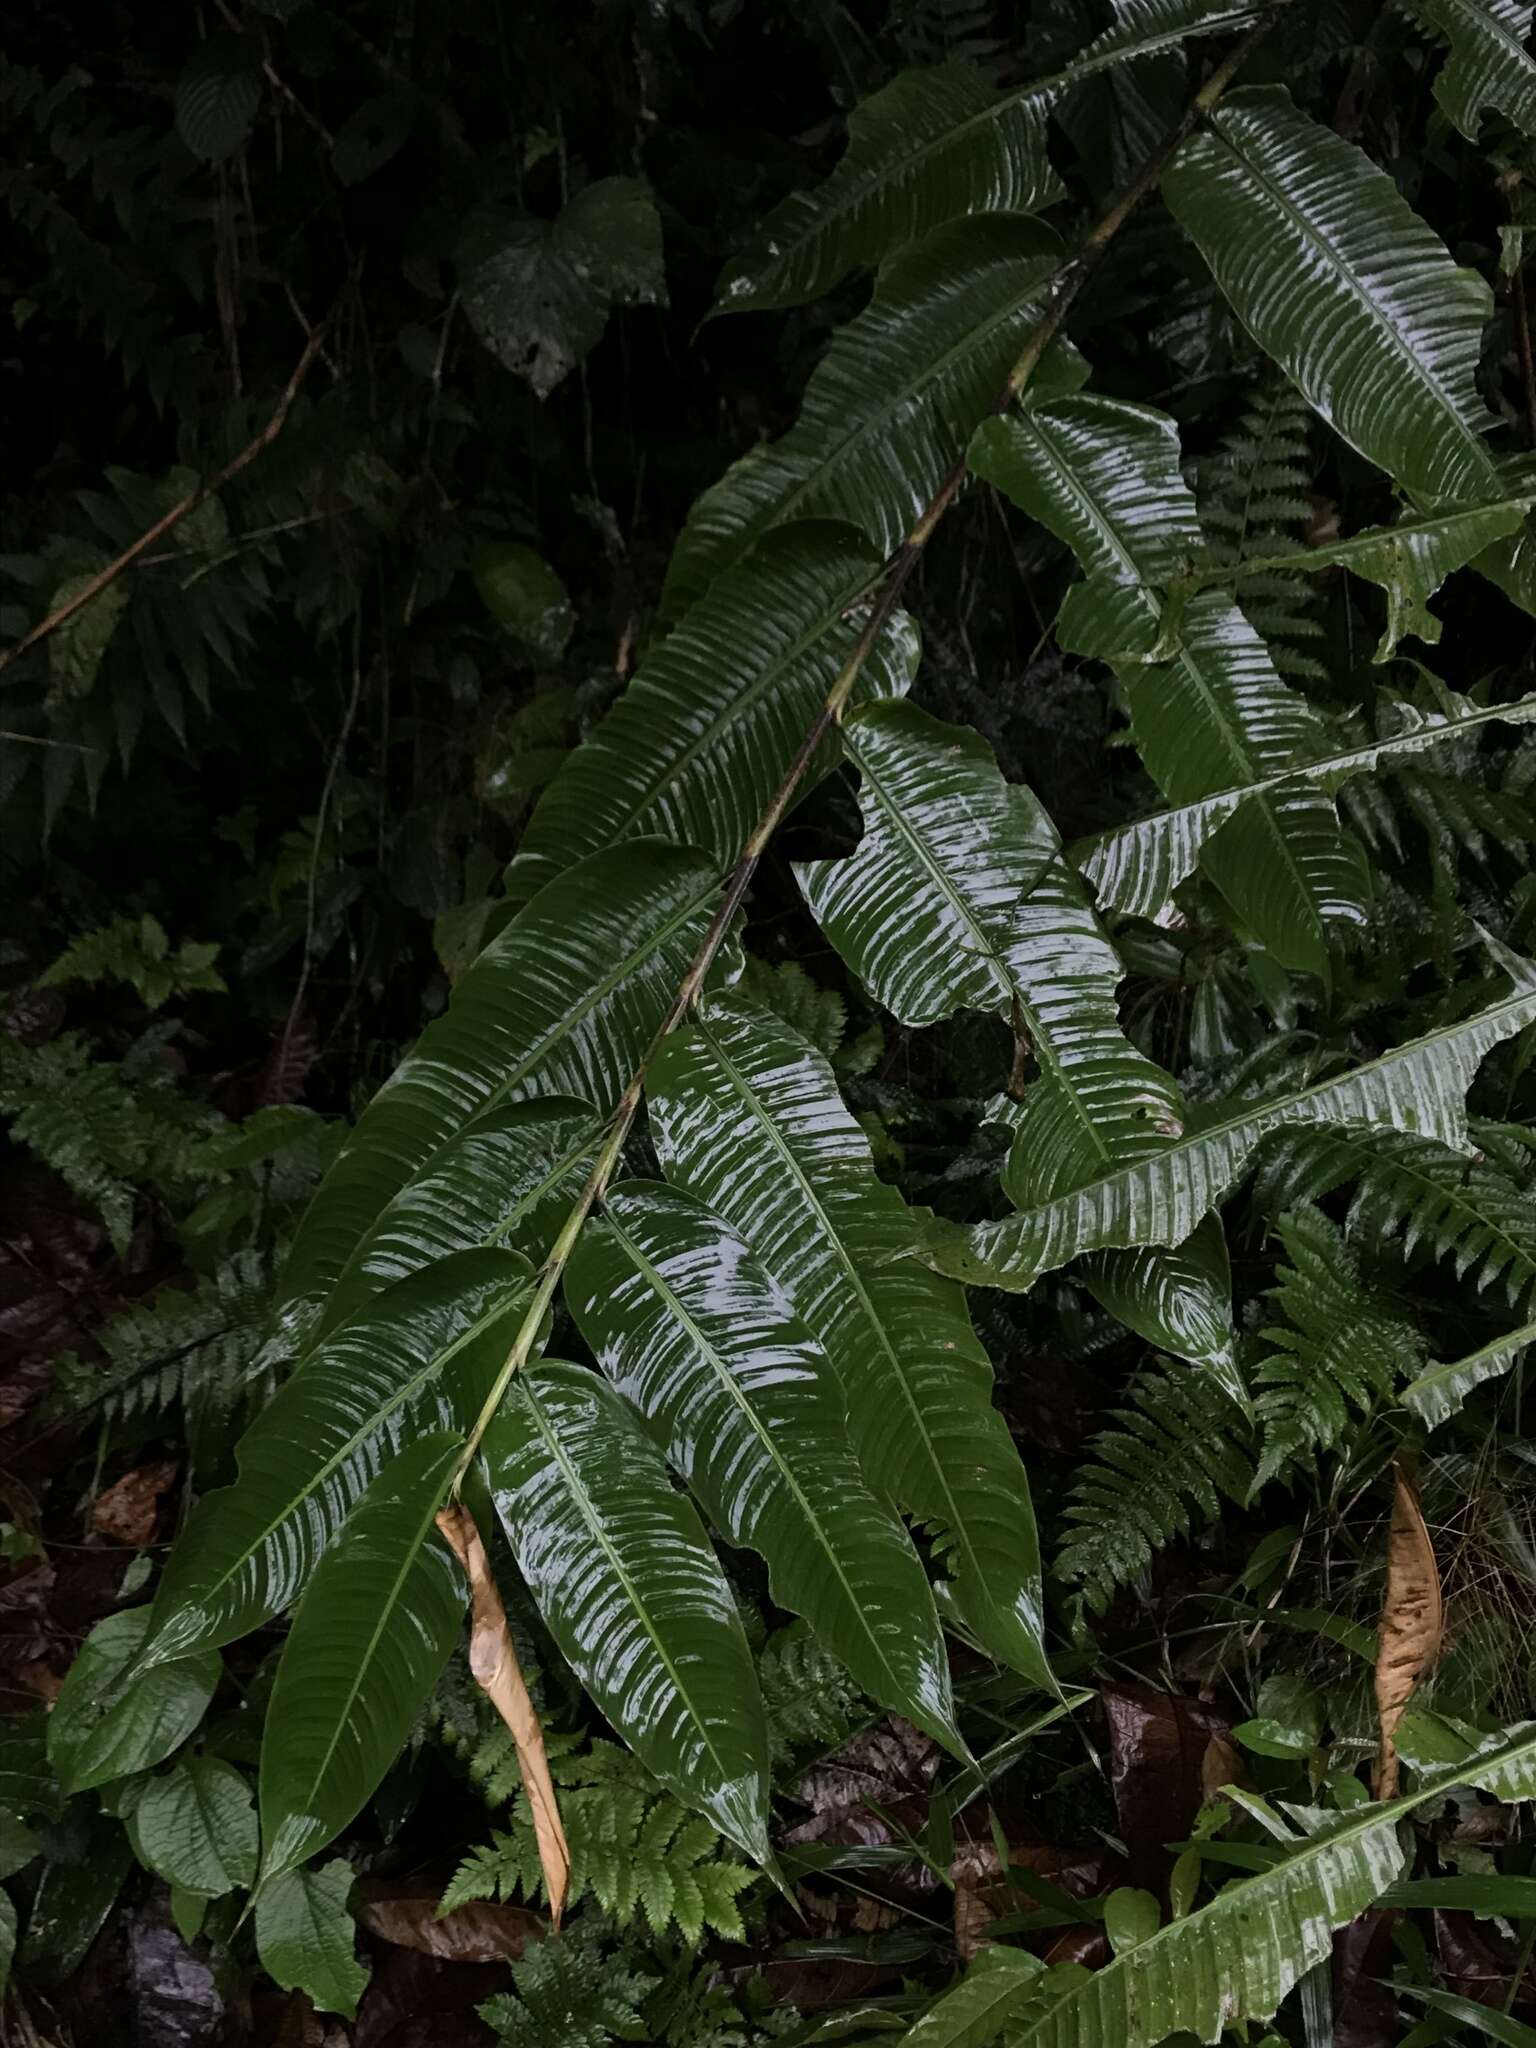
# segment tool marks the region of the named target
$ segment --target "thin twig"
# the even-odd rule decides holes
[[[197,485],[83,587],[0,655],[0,673],[71,619],[176,526],[248,466],[277,438],[286,424],[299,389],[318,352],[324,330],[323,325],[313,331],[270,418],[253,439],[213,477]]]
[[[456,1494],[513,1377],[525,1365],[585,1221],[606,1191],[639,1107],[647,1074],[660,1046],[691,1010],[748,890],[767,845],[787,811],[812,760],[841,719],[866,664],[893,614],[930,538],[958,496],[968,471],[963,452],[942,480],[915,526],[890,558],[872,590],[872,602],[862,630],[780,782],[745,843],[698,948],[650,1044],[623,1092],[591,1171],[542,1264],[530,1304],[456,1465],[452,1491]],[[1048,286],[1046,303],[991,411],[1004,412],[1026,388],[1074,302],[1096,270],[1111,241],[1154,186],[1183,141],[1218,102],[1254,47],[1288,3],[1280,0],[1255,25],[1214,72],[1126,190],[1097,221],[1074,256],[1057,271]]]

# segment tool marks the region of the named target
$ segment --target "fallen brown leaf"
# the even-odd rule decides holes
[[[1395,1466],[1393,1506],[1389,1533],[1386,1584],[1380,1623],[1375,1678],[1379,1739],[1375,1789],[1378,1799],[1392,1798],[1397,1788],[1400,1767],[1394,1738],[1412,1693],[1438,1657],[1443,1633],[1443,1608],[1440,1579],[1434,1552],[1413,1485],[1400,1466]]]
[[[542,1915],[519,1907],[472,1901],[439,1918],[437,1912],[441,1887],[367,1880],[354,1889],[351,1911],[364,1927],[386,1941],[450,1962],[486,1963],[518,1959],[530,1943],[543,1940],[550,1929]]]
[[[471,1598],[471,1635],[469,1657],[471,1672],[512,1734],[530,1807],[549,1902],[551,1927],[559,1928],[570,1875],[570,1853],[547,1760],[541,1728],[515,1653],[504,1609],[474,1519],[462,1503],[455,1503],[438,1513],[437,1524],[459,1558],[469,1582]]]
[[[160,1500],[174,1483],[180,1466],[174,1461],[157,1461],[132,1470],[99,1496],[91,1509],[90,1526],[97,1534],[141,1550],[154,1540]]]
[[[1231,1726],[1226,1717],[1204,1701],[1139,1685],[1108,1688],[1101,1694],[1109,1732],[1111,1773],[1121,1838],[1126,1844],[1131,1883],[1162,1894],[1171,1860],[1166,1844],[1185,1838],[1205,1797],[1204,1766],[1214,1741],[1225,1743]],[[1227,1758],[1219,1751],[1213,1761],[1225,1766]]]
[[[950,1869],[954,1888],[953,1924],[957,1953],[968,1964],[990,1939],[989,1928],[1000,1915],[1025,1908],[1030,1902],[1026,1892],[1005,1882],[996,1849],[989,1840],[976,1839],[960,1848]],[[1012,1843],[1009,1850],[1011,1868],[1031,1871],[1079,1900],[1094,1896],[1107,1883],[1111,1859],[1102,1847],[1060,1848],[1047,1844]]]

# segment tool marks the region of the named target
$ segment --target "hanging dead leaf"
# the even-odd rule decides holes
[[[438,1514],[437,1524],[463,1565],[471,1591],[471,1635],[469,1657],[471,1672],[512,1734],[529,1803],[550,1906],[550,1924],[558,1930],[570,1877],[570,1854],[544,1746],[541,1728],[513,1647],[507,1620],[474,1519],[462,1503],[455,1503]]]
[[[1379,1725],[1376,1796],[1386,1800],[1396,1793],[1400,1768],[1394,1737],[1413,1692],[1438,1658],[1443,1632],[1443,1609],[1440,1579],[1433,1548],[1412,1483],[1399,1465],[1394,1467],[1394,1496],[1389,1535],[1385,1594],[1380,1622],[1374,1685]]]

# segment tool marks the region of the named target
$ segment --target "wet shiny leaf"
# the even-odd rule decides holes
[[[230,1764],[207,1756],[181,1760],[169,1775],[153,1780],[145,1789],[132,1815],[131,1830],[140,1859],[180,1891],[212,1899],[255,1881],[259,1837],[250,1782]]]
[[[48,1722],[48,1757],[67,1792],[75,1793],[148,1768],[167,1758],[200,1723],[222,1671],[219,1656],[208,1648],[162,1661],[155,1669],[123,1683],[148,1637],[150,1612],[141,1608],[107,1617],[93,1629],[67,1675]]]
[[[282,1989],[305,1991],[317,2009],[355,2017],[358,2001],[368,1982],[370,1970],[355,1959],[355,1927],[346,1905],[354,1879],[350,1866],[338,1858],[322,1867],[291,1870],[260,1887],[255,1900],[255,1930],[257,1949],[263,1966]]]

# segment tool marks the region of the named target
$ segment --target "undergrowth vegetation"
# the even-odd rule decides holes
[[[6,820],[2,1374],[0,1972],[21,2039],[170,2041],[709,2048],[899,2036],[918,2048],[1535,2039],[1536,1509],[1525,1365],[1536,1336],[1536,388],[1525,286],[1536,76],[1523,0],[799,0],[403,11],[375,0],[223,2],[200,13],[62,24],[23,5],[0,68],[12,503],[0,578],[0,793]]]

